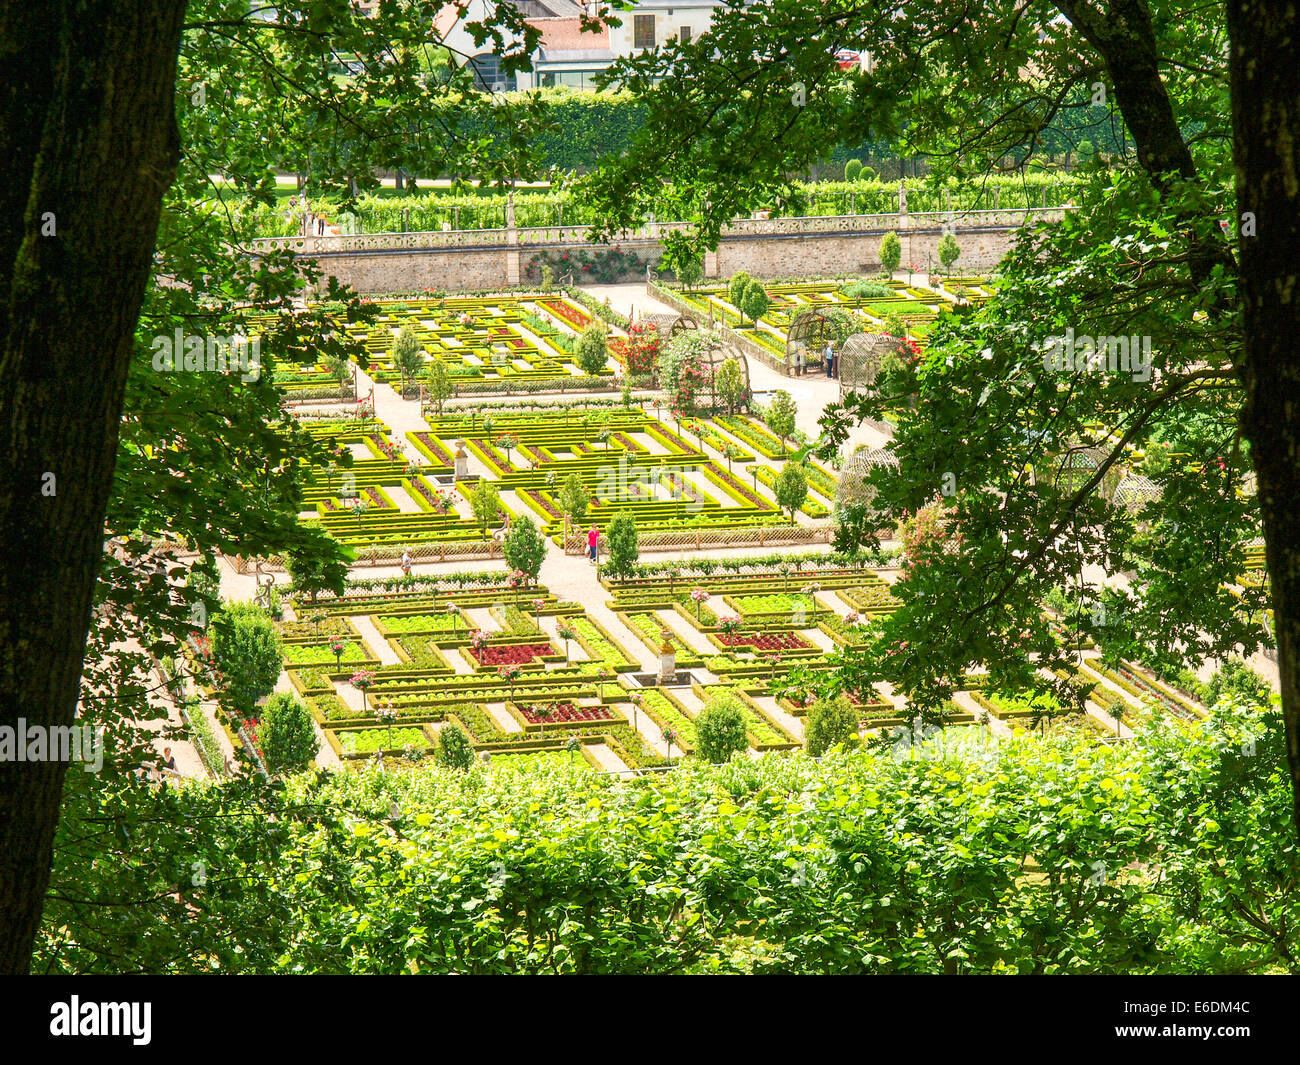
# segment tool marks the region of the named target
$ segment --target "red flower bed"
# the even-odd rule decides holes
[[[530,723],[539,724],[574,722],[591,722],[612,720],[616,717],[606,706],[576,706],[570,702],[551,704],[552,714],[548,717],[537,714],[534,707],[522,706],[518,708],[523,717]]]
[[[579,329],[584,328],[592,322],[591,316],[577,310],[564,302],[556,300],[538,300],[538,306],[559,317],[572,326]]]
[[[795,633],[780,634],[761,634],[737,635],[719,634],[719,640],[728,647],[749,646],[758,651],[770,651],[800,649],[806,649],[813,646]]]
[[[549,643],[535,643],[533,644],[502,646],[489,646],[477,651],[470,647],[470,652],[480,664],[485,666],[520,665],[530,663],[534,658],[555,653]]]

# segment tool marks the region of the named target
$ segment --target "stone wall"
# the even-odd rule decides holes
[[[1004,257],[1020,225],[1033,218],[1060,218],[1060,209],[1041,211],[992,211],[957,214],[864,215],[821,218],[758,219],[734,222],[724,233],[716,251],[705,256],[705,273],[708,278],[724,278],[742,270],[761,278],[848,275],[879,271],[878,248],[882,235],[897,230],[902,241],[902,264],[938,269],[937,246],[946,227],[951,227],[962,251],[955,268],[962,272],[988,272]],[[541,229],[508,229],[312,238],[284,238],[250,241],[251,254],[287,247],[317,261],[323,272],[363,293],[412,292],[426,289],[454,291],[496,290],[523,282],[522,272],[537,251],[592,250],[584,227],[557,227]],[[661,236],[683,223],[658,223],[620,237],[618,246],[655,261],[662,252]]]

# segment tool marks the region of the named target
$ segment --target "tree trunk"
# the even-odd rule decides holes
[[[1242,377],[1247,395],[1241,425],[1250,442],[1266,539],[1267,570],[1271,583],[1287,756],[1294,790],[1294,818],[1300,830],[1300,691],[1297,686],[1296,654],[1300,651],[1300,346],[1300,294],[1297,290],[1296,248],[1300,246],[1300,21],[1295,6],[1256,0],[1230,0],[1227,6],[1237,194],[1238,224],[1245,232],[1238,239],[1243,327]]]
[[[0,93],[0,424],[10,471],[0,485],[0,724],[14,726],[21,715],[30,726],[67,726],[74,720],[92,596],[103,547],[104,517],[112,482],[120,415],[137,318],[148,279],[163,195],[172,180],[180,146],[174,114],[175,76],[185,0],[48,0],[0,8],[0,47],[6,62]],[[26,972],[49,878],[65,766],[64,762],[0,762],[0,973]]]

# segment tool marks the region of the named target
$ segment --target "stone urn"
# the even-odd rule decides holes
[[[468,456],[465,450],[463,441],[456,441],[454,476],[457,481],[464,479],[468,476]]]
[[[671,643],[665,638],[661,643],[659,650],[660,659],[659,682],[667,684],[675,680],[677,670],[675,649]]]

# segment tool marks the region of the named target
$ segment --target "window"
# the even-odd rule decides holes
[[[655,47],[655,15],[634,15],[634,36],[633,47],[640,49],[649,49]]]
[[[480,88],[486,91],[504,92],[514,89],[513,76],[506,76],[502,71],[499,57],[490,53],[474,56],[470,62]]]
[[[691,28],[688,26],[682,26],[680,29],[680,42],[685,45],[690,43],[691,39]]]

